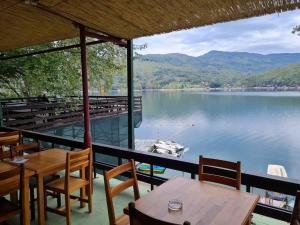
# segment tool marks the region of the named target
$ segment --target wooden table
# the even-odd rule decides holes
[[[135,207],[142,212],[152,217],[165,221],[181,224],[185,221],[189,221],[193,225],[243,225],[247,223],[259,199],[258,195],[238,191],[224,187],[181,177],[177,177],[169,180],[142,198],[136,201]],[[176,212],[168,212],[168,201],[172,199],[180,199],[183,203],[183,210]]]
[[[68,151],[61,149],[55,149],[51,149],[39,152],[24,156],[25,158],[29,159],[25,164],[26,168],[34,171],[37,178],[37,182],[38,204],[38,221],[39,225],[45,225],[45,220],[44,197],[44,187],[43,183],[44,177],[55,173],[65,169],[66,159],[66,155]]]
[[[22,213],[23,221],[23,225],[30,225],[30,208],[29,201],[30,203],[29,196],[29,177],[34,175],[34,172],[30,170],[25,170],[24,191],[24,197],[22,200],[22,207],[23,211]],[[15,179],[11,180],[6,185],[0,186],[0,196],[2,196],[7,194],[11,191],[17,190],[18,188],[19,183],[20,179],[19,176],[16,176]],[[6,162],[0,162],[0,173],[6,172],[15,169],[15,166],[10,163]]]

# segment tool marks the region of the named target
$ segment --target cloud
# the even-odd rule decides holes
[[[292,29],[297,25],[300,25],[300,10],[296,10],[279,14],[275,14],[236,21],[224,23],[181,31],[141,38],[134,40],[134,44],[139,44],[148,43],[148,49],[141,51],[142,54],[157,53],[182,53],[195,56],[204,54],[211,50],[230,51],[244,51],[265,54],[286,52],[287,53],[300,52],[300,37],[291,33]]]

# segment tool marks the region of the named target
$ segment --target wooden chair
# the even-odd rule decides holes
[[[23,156],[25,151],[30,151],[30,153],[36,152],[40,152],[40,143],[38,142],[32,142],[34,143],[22,144],[18,145],[12,148],[12,156]],[[31,216],[31,220],[35,220],[35,188],[37,188],[37,181],[36,177],[32,176],[34,177],[30,177],[29,183],[30,189],[30,206]],[[60,178],[61,177],[57,174],[52,174],[54,175],[45,176],[44,179],[44,184],[46,184],[50,182]],[[60,207],[61,205],[61,201],[60,194],[52,193],[51,192],[51,196],[57,198],[57,206]]]
[[[158,220],[158,219],[151,217],[143,213],[135,208],[135,203],[131,202],[130,204],[129,202],[129,209],[130,225],[169,225],[182,225],[182,224],[174,223],[167,222]],[[191,225],[191,223],[187,221],[186,220],[183,224],[183,225]]]
[[[61,215],[66,217],[66,224],[71,225],[71,213],[70,200],[72,199],[81,202],[81,207],[84,207],[85,203],[88,203],[88,210],[90,214],[92,211],[92,152],[90,148],[76,152],[68,152],[66,158],[66,163],[65,176],[57,180],[52,181],[45,185],[45,207],[47,211]],[[56,193],[60,193],[65,195],[65,207],[58,208],[54,209],[54,208],[47,207],[47,200],[46,195],[49,190]],[[77,171],[80,171],[80,177],[75,177],[70,174]],[[70,195],[74,192],[80,189],[80,197],[78,196]],[[88,197],[86,200],[86,189]]]
[[[106,194],[107,204],[109,217],[110,225],[125,225],[129,224],[129,218],[127,215],[123,214],[120,216],[116,218],[114,209],[113,200],[114,197],[126,189],[130,187],[133,187],[135,200],[139,199],[140,197],[136,173],[135,164],[134,160],[130,160],[127,164],[123,164],[109,171],[105,171],[104,175],[104,179]],[[130,172],[131,170],[131,178],[130,178],[116,186],[112,187],[110,185],[110,179],[111,179],[122,174],[126,172]]]
[[[24,212],[22,208],[22,202],[24,198],[24,185],[25,173],[24,164],[19,165],[21,166],[16,166],[16,168],[12,170],[7,171],[0,174],[0,187],[2,186],[6,186],[5,190],[1,190],[0,195],[0,223],[1,223],[19,214],[20,216],[20,224],[22,225],[22,221],[21,216]],[[10,201],[3,197],[11,192],[14,192],[19,189],[20,191],[20,195],[21,197],[19,203],[15,203],[12,201]],[[11,182],[15,179],[16,176],[19,176],[20,181],[19,182],[19,186],[15,185],[11,186]]]
[[[300,191],[297,191],[296,198],[294,206],[292,215],[290,225],[300,225]]]
[[[207,181],[215,183],[217,183],[236,188],[238,190],[240,190],[241,180],[241,164],[239,161],[235,163],[235,162],[226,161],[217,159],[205,158],[201,155],[199,158],[199,180],[202,181]],[[207,166],[217,168],[225,170],[230,173],[230,172],[235,176],[231,176],[223,175],[223,176],[212,173],[205,171],[204,167],[206,167]]]
[[[22,132],[20,131],[14,131],[12,132],[5,132],[0,134],[0,160],[2,160],[5,158],[13,158],[12,153],[12,146],[16,146],[22,143]],[[10,151],[5,152],[3,148],[5,146],[6,146],[10,147]]]

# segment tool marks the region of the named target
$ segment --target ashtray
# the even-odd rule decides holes
[[[177,199],[172,199],[174,200],[170,200],[168,203],[168,209],[172,211],[178,211],[182,210],[183,205],[182,201]]]

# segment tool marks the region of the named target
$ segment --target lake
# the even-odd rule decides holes
[[[187,91],[151,91],[142,93],[143,99],[143,119],[140,127],[135,129],[135,139],[150,139],[173,140],[190,148],[184,155],[184,159],[197,162],[200,154],[206,156],[235,161],[240,160],[244,171],[266,174],[268,164],[279,164],[285,167],[290,178],[300,179],[300,92],[209,92]]]

